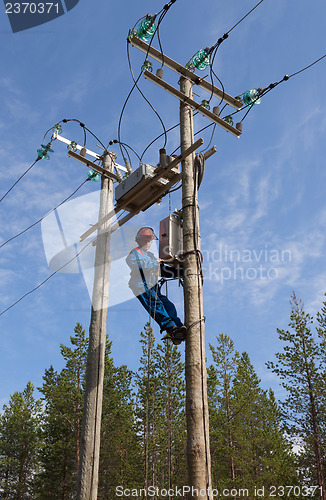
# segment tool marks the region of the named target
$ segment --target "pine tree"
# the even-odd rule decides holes
[[[235,451],[234,442],[234,422],[232,418],[232,412],[231,401],[233,381],[237,366],[239,357],[239,353],[234,349],[234,343],[230,337],[224,334],[220,334],[216,337],[217,341],[217,346],[209,345],[215,364],[208,367],[208,392],[210,423],[211,452],[212,470],[212,476],[213,484],[220,484],[222,481],[225,486],[233,483],[235,479],[235,472],[234,455]]]
[[[298,484],[293,458],[290,448],[283,434],[280,419],[280,413],[275,401],[274,392],[262,390],[260,386],[260,381],[249,358],[245,351],[240,357],[233,387],[235,435],[236,448],[237,480],[238,488],[245,484],[249,491],[254,491],[255,484],[263,484],[267,490],[272,486],[278,487],[286,484],[294,486]]]
[[[153,331],[148,322],[145,326],[144,331],[140,333],[141,338],[140,342],[142,346],[142,356],[140,360],[141,365],[136,376],[136,384],[137,388],[136,399],[137,409],[136,414],[139,424],[139,429],[143,438],[144,474],[143,472],[144,482],[143,486],[147,489],[150,485],[155,486],[156,464],[155,426],[156,424],[156,393],[159,382],[155,374],[155,368],[153,356],[154,346],[154,338]]]
[[[62,500],[76,498],[76,489],[79,457],[80,435],[83,407],[83,394],[88,344],[82,325],[77,323],[74,336],[70,337],[72,347],[61,345],[61,353],[66,363],[64,368],[58,374],[52,366],[45,371],[43,386],[39,389],[44,396],[43,443],[41,458],[42,470],[38,477],[38,498],[50,500],[58,499]],[[124,366],[116,368],[110,355],[112,343],[107,339],[105,358],[105,377],[104,382],[99,483],[98,498],[107,500],[115,497],[112,485],[128,485],[133,480],[140,481],[139,439],[135,427],[134,407],[132,399],[132,373]]]
[[[186,484],[186,465],[185,454],[186,436],[184,364],[181,360],[181,355],[177,348],[168,342],[163,345],[159,344],[155,347],[152,329],[148,323],[141,335],[141,341],[143,353],[141,360],[141,365],[136,377],[136,388],[137,416],[139,427],[139,431],[143,437],[142,447],[144,468],[144,487],[157,486],[168,488],[180,484]]]
[[[266,490],[271,486],[288,484],[297,485],[297,478],[292,456],[287,442],[282,433],[280,413],[272,391],[265,391],[261,389],[260,382],[250,361],[248,354],[244,352],[241,356],[235,350],[233,341],[226,334],[220,334],[217,338],[217,347],[210,346],[213,356],[214,364],[208,368],[208,394],[210,409],[210,425],[213,484],[218,485],[219,489],[236,489],[247,488],[253,496],[256,485],[265,486]]]
[[[33,395],[34,388],[31,382],[28,382],[26,387],[23,392],[15,392],[11,397],[8,405],[4,405],[3,409],[3,413],[0,417],[0,486],[1,498],[8,500],[20,500],[26,497],[33,494],[34,482],[34,476],[38,469],[38,454],[40,442],[40,424],[41,402],[36,400]]]
[[[292,309],[289,324],[291,331],[277,330],[280,340],[284,343],[283,352],[276,354],[277,364],[270,362],[266,365],[281,378],[283,387],[287,390],[287,396],[283,404],[284,411],[287,421],[287,431],[293,439],[297,438],[299,443],[304,449],[299,461],[302,472],[306,471],[306,481],[309,486],[313,483],[319,485],[322,499],[326,499],[325,484],[325,470],[323,466],[323,460],[325,460],[325,442],[323,442],[323,431],[325,427],[325,365],[324,361],[325,357],[322,351],[322,345],[313,334],[310,326],[313,322],[313,318],[304,312],[302,302],[297,300],[294,293],[291,300]],[[325,318],[325,305],[324,309],[318,317],[320,327],[316,330],[322,337]],[[311,462],[307,461],[308,456]]]
[[[76,486],[79,456],[79,445],[83,403],[83,388],[86,358],[87,354],[87,339],[81,324],[77,323],[74,331],[76,335],[69,337],[73,348],[61,345],[61,353],[66,362],[65,368],[58,374],[52,366],[44,372],[43,385],[39,390],[44,396],[43,446],[41,462],[43,469],[38,478],[38,490],[40,498],[55,499],[61,499],[74,498]]]
[[[143,486],[143,475],[140,439],[137,433],[132,385],[133,379],[133,373],[124,365],[115,368],[113,361],[109,356],[111,348],[111,342],[107,341],[106,351],[102,417],[101,432],[101,443],[99,477],[98,498],[104,500],[115,498],[115,486],[119,485],[126,489],[132,484],[139,487]]]
[[[185,455],[186,439],[185,402],[185,393],[184,364],[181,360],[181,352],[171,343],[167,341],[164,345],[158,344],[154,354],[154,364],[155,372],[158,382],[156,394],[156,442],[159,450],[157,482],[168,489],[172,488],[179,484],[185,484],[186,459]]]

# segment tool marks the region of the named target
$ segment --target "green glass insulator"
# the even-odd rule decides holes
[[[48,154],[47,155],[47,150],[45,149],[39,149],[37,150],[38,156],[39,158],[49,160],[50,158]]]
[[[252,89],[245,92],[244,92],[243,96],[243,100],[246,105],[251,106],[254,104],[259,104],[261,103],[261,99],[259,97],[259,91],[256,89]]]
[[[191,62],[194,67],[200,70],[204,70],[210,63],[210,54],[205,50],[207,49],[201,49],[192,57]]]
[[[46,152],[51,152],[51,153],[55,152],[51,149],[50,145],[51,146],[50,144],[44,145],[43,144],[40,146],[46,150]]]
[[[140,39],[141,39],[146,42],[151,40],[157,28],[153,20],[146,18],[141,21],[136,28],[136,31]]]
[[[202,100],[201,105],[208,110],[210,110],[210,105],[208,100]]]
[[[49,160],[50,158],[50,156],[48,154],[48,152],[52,152],[54,151],[50,148],[50,144],[46,145],[43,145],[42,143],[41,148],[43,149],[38,149],[37,152],[39,158]]]
[[[93,181],[95,182],[99,180],[100,178],[100,174],[92,169],[88,171],[88,178]]]
[[[224,121],[232,126],[233,126],[233,120],[231,116],[229,115],[230,116],[226,116],[224,119]]]
[[[152,70],[153,70],[151,61],[145,60],[143,65],[141,69],[143,73],[144,72],[147,70],[147,71],[152,72]]]
[[[55,133],[59,134],[58,135],[62,134],[62,127],[60,123],[56,124],[52,129],[52,132]]]
[[[129,34],[128,37],[129,43],[132,39],[132,38],[138,34],[136,30],[135,29],[131,29]]]
[[[38,157],[42,159],[46,154],[46,151],[43,149],[38,149],[37,151]]]
[[[77,151],[77,143],[75,141],[71,141],[71,142],[67,147],[68,150],[75,152]]]

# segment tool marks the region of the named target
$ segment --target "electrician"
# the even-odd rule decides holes
[[[129,285],[134,294],[154,320],[158,323],[162,331],[166,331],[167,335],[162,339],[171,339],[174,345],[178,345],[185,339],[187,330],[178,317],[176,309],[173,303],[164,295],[159,292],[158,281],[160,267],[160,263],[164,259],[157,259],[149,249],[154,239],[158,239],[155,234],[153,229],[149,227],[143,227],[139,229],[135,238],[138,246],[131,251],[126,259],[126,261],[131,270]]]

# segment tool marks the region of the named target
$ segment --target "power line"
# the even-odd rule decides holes
[[[265,0],[260,0],[251,10],[236,23],[226,34],[228,35],[231,31],[235,28],[248,16]]]
[[[9,239],[0,245],[0,249],[10,242],[11,241],[23,234],[33,227],[39,223],[46,217],[60,206],[63,204],[73,196],[86,182],[90,180],[88,178],[80,184],[78,188],[60,203],[44,216],[19,233]]]
[[[85,148],[86,144],[86,131],[92,135],[95,139],[95,140],[99,142],[101,146],[105,149],[105,147],[103,143],[91,130],[87,128],[85,124],[78,119],[74,119],[70,118],[70,119],[65,118],[61,120],[56,124],[58,125],[62,123],[67,123],[72,121],[78,123],[83,130],[84,134],[84,143],[83,145]],[[54,127],[50,127],[46,132],[44,135],[43,140],[44,141],[48,133],[53,130]]]
[[[2,197],[0,200],[1,203],[4,199],[11,191],[17,184],[32,168],[41,158],[39,156],[32,165],[24,172],[10,188]]]
[[[164,131],[162,135],[166,136],[165,137],[164,147],[166,146],[167,140],[167,135],[164,123],[158,112],[155,109],[150,102],[145,96],[138,86],[138,82],[142,74],[142,70],[139,75],[135,80],[135,78],[132,69],[129,51],[129,37],[134,30],[135,27],[142,18],[140,18],[135,24],[132,30],[130,30],[127,39],[127,55],[129,67],[134,84],[131,89],[125,101],[120,114],[118,125],[118,140],[119,144],[122,144],[121,139],[121,124],[123,115],[127,104],[133,91],[136,88],[155,113],[159,119],[162,125]],[[153,22],[159,14],[160,16],[156,28],[154,35],[157,35],[160,48],[161,49],[162,57],[164,57],[159,32],[159,28],[166,14],[169,9],[177,0],[170,0],[170,2],[163,7],[159,13],[153,16]],[[148,52],[151,45],[153,41],[154,37],[152,37],[149,43],[149,47],[147,52],[145,56],[145,61],[147,60]],[[123,154],[120,146],[121,153],[123,157]]]
[[[69,264],[75,259],[93,242],[95,238],[91,240],[71,259],[58,269],[55,271],[42,282],[34,288],[25,294],[12,304],[0,313],[0,317],[1,316],[20,302],[26,297],[34,292],[42,286],[48,281],[56,274]]]
[[[162,147],[165,147],[167,142],[167,136],[165,126],[163,121],[159,114],[148,99],[146,97],[140,88],[139,89],[138,82],[142,74],[142,70],[140,73],[139,77],[135,80],[132,69],[131,64],[129,50],[129,42],[128,40],[127,47],[127,54],[129,66],[131,73],[132,78],[134,82],[134,86],[132,90],[136,87],[146,102],[147,102],[158,118],[163,128],[165,139],[164,146]]]
[[[320,61],[324,58],[326,57],[326,54],[324,55],[315,61],[304,68],[296,72],[289,76],[289,78],[290,78],[306,70],[314,65]]]
[[[282,83],[299,74],[300,74],[313,66],[319,62],[326,57],[326,54],[316,60],[305,67],[289,75],[285,75],[280,81],[273,83],[269,84],[268,86],[263,89],[258,89],[259,91],[256,100],[257,100],[268,94],[269,92]],[[249,108],[245,114],[241,121],[245,119],[249,112],[252,108],[255,101],[254,99],[253,102],[249,104],[244,105],[241,109],[234,112],[227,116],[232,116],[244,110],[244,109]]]

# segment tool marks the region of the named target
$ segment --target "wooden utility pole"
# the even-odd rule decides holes
[[[90,327],[89,332],[89,343],[86,370],[86,382],[84,398],[84,406],[81,439],[81,448],[77,494],[78,500],[97,500],[101,424],[106,338],[107,315],[109,295],[110,251],[111,224],[109,220],[99,227],[96,243],[96,250],[94,270],[94,281]],[[113,200],[113,181],[102,174],[100,199],[99,220],[112,210]],[[110,154],[106,150],[103,156],[103,167],[112,173],[114,162]]]
[[[200,235],[198,213],[199,209],[198,204],[194,165],[194,153],[183,160],[182,165],[182,199],[183,221],[184,283],[184,300],[185,324],[188,329],[186,344],[185,370],[186,380],[186,403],[188,484],[191,488],[189,498],[209,499],[211,488],[211,467],[209,437],[209,421],[207,397],[207,374],[206,369],[202,282],[200,255]],[[180,103],[180,119],[181,153],[194,143],[193,122],[193,110],[186,101]],[[182,76],[180,80],[180,91],[192,100],[192,81]]]

